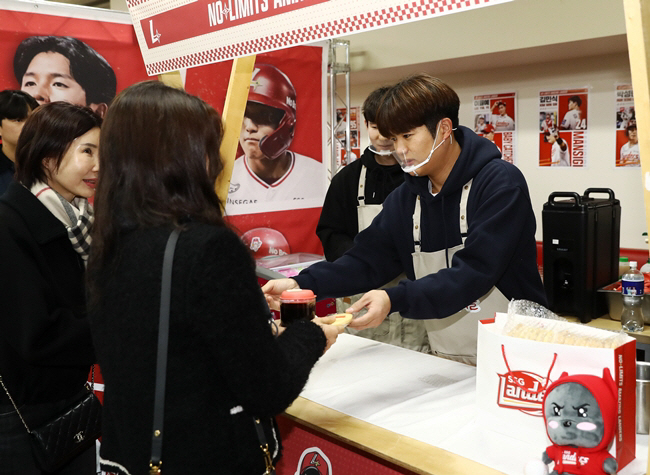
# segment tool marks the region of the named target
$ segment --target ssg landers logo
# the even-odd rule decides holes
[[[498,374],[499,378],[499,390],[497,399],[497,403],[500,407],[519,410],[530,415],[539,417],[543,417],[542,406],[545,390],[539,390],[539,388],[544,388],[545,378],[533,373],[522,371],[514,371],[514,372],[503,374]]]
[[[578,457],[574,451],[568,450],[564,450],[562,454],[562,462],[564,465],[583,466],[587,465],[590,458],[586,456],[582,456]]]
[[[547,377],[544,377],[528,371],[512,371],[509,366],[505,354],[505,349],[502,344],[502,350],[505,364],[509,371],[504,374],[497,374],[499,378],[499,385],[497,397],[497,405],[502,408],[518,410],[532,416],[539,417],[543,417],[543,409],[542,404],[546,389],[550,382],[549,376],[555,363],[555,358],[550,366]]]

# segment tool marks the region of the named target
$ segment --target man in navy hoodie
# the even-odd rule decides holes
[[[404,317],[424,320],[433,354],[475,365],[478,320],[493,317],[495,311],[505,312],[510,299],[527,299],[546,306],[546,297],[536,263],[535,219],[525,178],[517,167],[501,159],[501,153],[493,143],[458,124],[459,97],[450,87],[438,79],[425,74],[415,74],[392,86],[381,101],[376,120],[380,132],[395,142],[395,157],[406,174],[405,182],[384,200],[383,209],[368,228],[357,235],[352,248],[335,262],[323,262],[311,266],[292,279],[270,280],[263,289],[271,306],[277,309],[280,293],[289,288],[299,287],[313,290],[319,299],[368,292],[347,311],[356,313],[365,308],[368,312],[353,320],[350,326],[359,329],[377,327],[390,311],[399,311]],[[379,290],[381,286],[403,272],[407,277],[396,286]]]

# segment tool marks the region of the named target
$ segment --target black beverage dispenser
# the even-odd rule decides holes
[[[576,316],[584,323],[608,313],[604,294],[596,292],[601,288],[617,280],[620,242],[620,202],[616,199],[612,190],[607,188],[588,188],[582,196],[574,192],[553,192],[549,197],[548,202],[544,204],[542,216],[543,236],[543,264],[544,284],[550,310],[558,314]],[[606,194],[608,198],[595,198],[591,196],[596,193]]]

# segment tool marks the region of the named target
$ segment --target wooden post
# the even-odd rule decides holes
[[[239,58],[233,61],[227,94],[224,105],[222,119],[225,129],[220,152],[224,164],[224,168],[215,185],[215,189],[224,209],[227,197],[228,191],[242,124],[255,61],[255,55]],[[180,71],[174,71],[158,75],[159,80],[169,86],[184,89]]]
[[[165,73],[158,75],[159,81],[165,84],[165,85],[179,89],[184,89],[184,87],[180,72],[181,71],[173,71],[171,72]]]
[[[627,38],[634,98],[641,166],[647,229],[650,230],[650,79],[650,3],[646,0],[624,0],[624,9],[626,21]],[[647,472],[650,473],[650,447],[649,445]]]
[[[641,166],[647,229],[650,231],[650,83],[649,79],[650,71],[650,3],[645,0],[624,0],[624,9],[626,21],[627,37],[632,82],[634,93],[634,100],[641,161]]]
[[[255,61],[255,55],[234,59],[229,84],[224,106],[222,119],[224,123],[225,130],[220,151],[221,157],[224,163],[224,168],[215,185],[215,189],[224,209],[226,201],[236,153],[247,100]]]

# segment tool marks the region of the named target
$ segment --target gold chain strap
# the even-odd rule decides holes
[[[272,460],[272,457],[268,447],[268,444],[265,445],[260,447],[264,455],[266,470],[263,475],[270,475],[274,473],[274,468]]]
[[[275,474],[275,469],[273,465],[272,455],[269,450],[269,446],[264,435],[260,420],[254,417],[254,420],[258,434],[258,438],[260,442],[260,447],[263,453],[265,462],[266,469],[263,475],[271,475]]]
[[[26,429],[28,433],[32,433],[31,432],[25,421],[22,416],[17,406],[5,385],[1,375],[0,376],[0,383],[2,386],[6,394],[11,402],[22,422]]]

